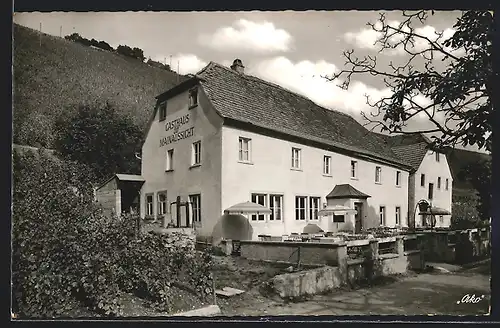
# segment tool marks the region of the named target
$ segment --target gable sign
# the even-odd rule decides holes
[[[191,122],[190,113],[182,111],[178,117],[166,121],[165,126],[165,131],[167,132],[167,136],[162,137],[160,140],[160,147],[162,147],[193,136],[194,134],[194,126],[187,127]]]

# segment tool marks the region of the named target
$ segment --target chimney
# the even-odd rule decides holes
[[[231,69],[241,74],[244,74],[244,67],[241,60],[239,59],[235,59],[232,64]]]

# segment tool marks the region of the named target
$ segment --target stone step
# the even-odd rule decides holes
[[[229,287],[225,287],[221,290],[215,290],[215,293],[218,295],[228,297],[241,294],[245,292],[245,291]]]

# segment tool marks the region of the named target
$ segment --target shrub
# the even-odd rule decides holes
[[[150,301],[152,305],[164,311],[169,311],[177,297],[170,286],[178,282],[185,282],[202,298],[211,291],[211,258],[209,254],[194,252],[193,247],[179,238],[173,239],[168,236],[140,232],[136,226],[136,216],[106,217],[92,204],[93,193],[84,166],[47,156],[43,151],[14,154],[13,233],[13,280],[14,312],[21,317],[52,317],[64,315],[78,306],[83,305],[103,315],[114,316],[124,314],[119,301],[122,291],[131,292]]]

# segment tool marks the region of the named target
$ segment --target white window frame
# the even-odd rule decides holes
[[[400,206],[396,206],[395,209],[395,219],[396,225],[401,225],[401,208]]]
[[[162,101],[159,105],[158,111],[159,113],[159,121],[161,122],[166,120],[167,112],[167,103],[166,101]],[[163,114],[165,115],[162,115]]]
[[[269,221],[282,221],[283,215],[283,195],[281,194],[270,194],[269,197],[269,207],[272,213],[269,216]]]
[[[202,161],[202,147],[201,140],[197,141],[192,144],[192,166],[197,166],[201,165]]]
[[[436,162],[440,162],[440,153],[436,151],[435,154],[435,156]]]
[[[239,161],[244,162],[250,163],[251,161],[251,143],[252,139],[243,137],[239,137],[239,141],[238,142],[239,144],[238,149],[239,147],[239,152],[238,157]],[[247,149],[242,148],[246,143]],[[246,153],[247,157],[246,160],[244,155],[244,153],[245,155]]]
[[[401,182],[401,178],[402,176],[401,171],[396,171],[396,185],[397,187],[401,187],[402,183]]]
[[[350,171],[351,179],[357,179],[358,163],[356,160],[351,160],[350,165]]]
[[[307,196],[295,196],[295,220],[298,221],[306,221],[307,219]],[[303,207],[301,206],[302,204],[298,203],[300,200],[304,200],[303,201]],[[299,214],[303,214],[303,216],[301,215]]]
[[[265,206],[267,206],[268,196],[267,194],[263,193],[252,193],[251,196],[251,201],[258,204]],[[265,222],[266,220],[266,215],[264,214],[252,214],[251,217],[251,221],[256,222]],[[263,198],[263,204],[259,201]],[[255,199],[254,201],[254,197],[255,195]]]
[[[310,197],[309,198],[309,220],[315,221],[319,220],[319,217],[318,213],[321,207],[321,197],[312,196]],[[315,201],[317,201],[317,204],[314,204]]]
[[[292,147],[292,158],[291,156],[292,164],[292,169],[301,169],[301,150],[300,148]]]
[[[442,180],[441,182],[441,177],[438,177],[437,180],[437,190],[440,190],[441,188],[441,184]]]
[[[158,204],[157,213],[158,215],[162,215],[162,216],[167,214],[167,202],[168,204],[167,197],[167,191],[157,192],[157,206]],[[162,201],[161,202],[160,197],[163,196],[165,197],[164,201]]]
[[[196,88],[192,88],[194,89],[189,90],[189,108],[192,108],[197,106],[198,104],[198,89]]]
[[[174,158],[175,152],[173,148],[166,150],[166,164],[165,171],[173,171],[174,167],[173,165],[174,163]]]
[[[375,183],[380,184],[381,184],[381,180],[382,168],[381,166],[376,166],[375,169]]]
[[[385,226],[386,224],[386,207],[384,205],[380,205],[382,206],[379,206],[379,220],[380,226]]]
[[[426,185],[426,175],[422,173],[420,177],[420,183],[421,187],[424,187],[425,189]]]
[[[154,216],[154,194],[152,193],[150,193],[145,195],[145,216]],[[151,197],[151,202],[147,201],[149,200],[149,197]]]
[[[196,222],[201,222],[201,194],[193,194],[189,195],[189,201],[191,204],[192,213],[192,217],[193,223]]]
[[[449,190],[449,180],[447,177],[445,180],[445,190]]]
[[[330,176],[331,174],[331,163],[332,157],[328,155],[324,155],[323,160],[323,174],[326,175]]]

